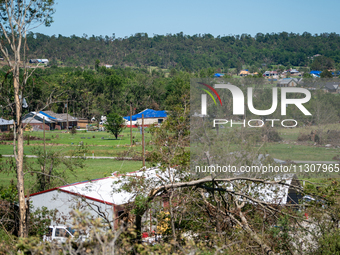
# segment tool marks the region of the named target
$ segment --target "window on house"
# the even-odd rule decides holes
[[[58,237],[68,237],[71,235],[65,230],[67,229],[61,228],[56,228],[56,231],[55,236]]]

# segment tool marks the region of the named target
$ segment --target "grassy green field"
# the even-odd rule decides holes
[[[45,131],[46,150],[57,150],[62,152],[67,155],[71,155],[71,151],[78,149],[80,142],[83,142],[87,150],[85,156],[116,156],[128,156],[135,155],[140,156],[142,151],[141,141],[142,137],[137,129],[133,129],[133,138],[135,145],[130,148],[130,129],[125,129],[117,140],[110,134],[106,132],[88,132],[78,131],[77,134],[73,135],[59,131]],[[111,175],[114,172],[124,173],[139,170],[142,166],[142,161],[104,159],[86,159],[84,168],[79,168],[72,172],[66,169],[66,179],[67,183],[71,183],[80,181],[96,179]],[[24,153],[27,155],[33,155],[32,150],[38,146],[43,146],[43,140],[30,140],[29,144],[25,140]],[[10,184],[11,180],[15,181],[16,177],[15,173],[6,173],[0,172],[0,176],[1,184],[6,186]],[[13,146],[11,141],[3,141],[8,144],[0,144],[0,154],[5,155],[13,155]],[[28,175],[25,181],[28,187],[33,186],[35,178]],[[43,138],[43,132],[25,132],[25,136],[28,135]],[[146,128],[145,137],[146,144],[150,141],[151,135]],[[28,164],[36,164],[36,159],[27,158]],[[147,151],[152,146],[146,146]]]
[[[326,138],[326,134],[327,130],[335,130],[340,131],[340,124],[331,124],[329,125],[325,125],[321,127],[312,126],[308,127],[290,128],[275,128],[282,140],[278,142],[269,142],[265,143],[261,141],[258,141],[255,146],[263,154],[270,154],[271,157],[283,160],[310,161],[334,161],[334,158],[340,155],[340,146],[339,141],[328,141]],[[318,128],[322,129],[325,140],[320,144],[316,144],[311,141],[298,141],[299,134],[309,134],[313,131],[317,130]],[[220,129],[219,133],[222,134],[229,135],[229,132],[233,132],[236,130],[232,128]],[[238,150],[239,144],[230,144],[230,152]],[[253,131],[258,135],[262,132],[259,128]],[[237,133],[241,133],[241,128],[237,127]],[[328,147],[324,146],[329,143],[332,145]]]
[[[55,130],[55,131],[45,131],[46,145],[46,149],[61,150],[70,156],[70,151],[75,150],[81,141],[89,149],[85,156],[92,156],[92,152],[96,156],[120,156],[120,153],[130,149],[130,129],[126,129],[120,134],[123,135],[116,140],[114,136],[106,132],[87,132],[79,131],[74,135]],[[32,155],[32,147],[37,146],[43,146],[43,140],[30,140],[29,145],[27,139],[24,143],[24,153],[27,155]],[[133,140],[136,144],[132,149],[137,152],[141,152],[142,150],[141,146],[142,136],[135,127],[133,130]],[[0,154],[5,155],[13,155],[13,147],[10,141],[7,141],[8,145],[0,144]],[[43,138],[43,132],[25,132],[25,136],[28,135]],[[150,141],[151,135],[146,128],[145,133],[145,140],[146,144]]]
[[[104,132],[88,132],[78,131],[77,134],[73,135],[59,131],[46,131],[46,148],[52,150],[59,150],[66,154],[70,155],[72,150],[78,149],[80,142],[83,142],[87,149],[86,156],[100,156],[140,156],[142,151],[141,144],[141,135],[137,129],[133,129],[133,138],[135,145],[130,148],[130,129],[125,129],[117,141],[111,134]],[[276,129],[283,141],[278,142],[269,142],[264,145],[259,142],[256,146],[260,149],[259,152],[265,154],[269,153],[271,157],[283,160],[326,161],[332,161],[336,156],[340,155],[340,148],[336,146],[324,147],[325,144],[317,145],[310,141],[300,142],[297,139],[300,133],[308,134],[317,127],[315,127],[302,127],[293,129],[281,128]],[[87,159],[85,162],[85,167],[77,169],[73,172],[66,170],[66,181],[69,183],[100,178],[111,175],[111,173],[117,171],[121,173],[136,171],[142,167],[142,162],[138,161],[103,159]],[[32,155],[33,148],[39,146],[43,146],[43,140],[30,140],[30,145],[26,140],[24,149],[25,155]],[[10,141],[3,141],[0,145],[0,154],[9,155],[13,155],[13,146]],[[0,173],[1,185],[8,185],[13,180],[15,180],[15,173]],[[339,124],[334,124],[321,127],[324,130],[339,130]],[[43,138],[43,132],[25,132],[25,135],[28,135]],[[26,183],[29,187],[35,181],[35,177],[27,176]],[[151,135],[146,129],[146,144],[152,139]],[[36,159],[27,159],[30,164],[35,164]],[[231,146],[231,150],[237,149],[238,145],[236,144]],[[147,145],[145,150],[152,150],[152,145]],[[219,132],[229,132],[227,128]]]
[[[130,129],[125,129],[117,141],[112,134],[105,132],[86,132],[78,131],[77,134],[73,135],[59,131],[46,131],[46,148],[49,149],[62,151],[69,155],[78,148],[80,142],[83,142],[87,149],[85,156],[112,156],[140,155],[142,150],[141,141],[142,138],[137,129],[133,129],[133,139],[136,145],[130,148]],[[308,134],[317,128],[315,127],[303,127],[291,129],[281,128],[276,129],[283,141],[278,142],[270,142],[261,148],[261,153],[269,153],[272,157],[284,160],[313,160],[328,161],[332,160],[335,156],[340,155],[340,148],[332,147],[328,148],[323,145],[314,145],[312,141],[299,142],[297,139],[300,133]],[[32,149],[36,146],[43,146],[43,140],[31,140],[29,146],[25,140],[24,154],[28,155],[32,155]],[[7,144],[0,144],[0,154],[5,155],[13,155],[13,146],[8,141]],[[152,146],[148,145],[152,135],[146,130],[145,134],[146,150],[151,150]],[[339,124],[334,124],[321,127],[324,130],[340,130]],[[43,132],[25,132],[25,135],[30,134],[28,135],[43,138]]]
[[[269,153],[273,158],[277,158],[283,160],[319,161],[332,161],[334,157],[340,154],[340,148],[332,148],[318,147],[311,145],[305,146],[307,145],[301,145],[292,143],[288,144],[280,143],[274,143],[264,146],[260,151],[264,153]]]
[[[109,159],[87,159],[85,161],[84,168],[79,168],[74,170],[73,172],[66,170],[66,176],[65,180],[67,183],[71,183],[102,178],[110,175],[114,172],[124,173],[131,172],[138,170],[143,166],[141,161],[115,160]],[[6,173],[0,172],[0,177],[1,183],[0,185],[7,186],[11,183],[12,179],[16,184],[16,175],[14,172]],[[28,174],[25,177],[25,181],[26,187],[33,186],[36,178]],[[27,159],[27,164],[36,164],[34,159]],[[64,184],[63,182],[60,182],[60,186]]]

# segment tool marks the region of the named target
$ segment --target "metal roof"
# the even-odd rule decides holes
[[[55,118],[59,120],[60,121],[64,121],[66,122],[67,118],[69,121],[73,121],[78,120],[77,118],[70,115],[71,114],[63,113],[55,113],[52,111],[44,111],[45,114]]]
[[[25,123],[42,123],[44,118],[45,120],[45,121],[50,123],[54,123],[59,120],[50,116],[42,112],[36,113],[38,112],[30,112],[29,114],[25,115],[22,122]]]
[[[258,192],[258,198],[263,201],[268,203],[277,204],[287,204],[289,196],[289,192],[290,186],[287,185],[292,185],[293,180],[297,177],[293,174],[282,174],[284,175],[279,175],[274,178],[275,181],[283,181],[286,185],[279,184],[273,185],[268,184],[261,186],[257,187],[251,191],[254,192]]]
[[[120,189],[125,182],[116,183],[121,180],[122,182],[121,177],[117,177],[111,176],[113,177],[108,177],[101,179],[91,181],[87,182],[78,183],[63,187],[60,187],[59,190],[64,191],[77,195],[83,196],[90,199],[103,202],[102,203],[119,205],[128,203],[133,197],[133,195],[125,191],[114,193],[113,189]]]
[[[58,119],[54,117],[53,117],[42,111],[38,112],[41,114],[42,114],[42,115],[54,120]]]
[[[339,83],[331,82],[327,82],[324,87],[328,90],[330,91],[334,91],[335,92],[339,87]]]
[[[0,125],[13,125],[14,124],[14,120],[8,120],[1,118],[0,119]]]
[[[158,168],[150,168],[152,169],[142,170],[122,175],[112,176],[94,180],[74,183],[69,185],[59,187],[32,194],[30,196],[34,196],[56,190],[79,196],[92,200],[106,204],[113,205],[119,205],[126,204],[133,201],[135,194],[120,190],[124,184],[128,181],[126,177],[139,178],[146,178],[150,180],[160,181],[168,179],[169,180],[168,174],[160,171]],[[174,172],[173,168],[171,171]]]
[[[278,84],[289,84],[291,82],[297,82],[295,83],[299,82],[295,79],[291,78],[285,78],[280,80],[279,79]]]
[[[282,181],[282,184],[265,184],[253,183],[248,186],[248,191],[244,190],[245,193],[253,194],[251,196],[261,201],[272,204],[283,205],[287,204],[289,202],[295,204],[297,202],[288,195],[292,192],[297,192],[289,185],[295,185],[300,187],[300,183],[297,178],[296,174],[282,174],[274,177],[272,181]],[[228,190],[234,190],[233,184],[229,184]],[[254,203],[250,200],[249,202]],[[241,198],[246,200],[246,198]]]
[[[173,176],[176,170],[174,169],[163,171],[157,168],[152,168],[145,170],[141,170],[134,172],[121,175],[107,177],[90,181],[80,182],[75,183],[32,194],[29,197],[57,190],[106,204],[111,205],[122,205],[133,201],[136,194],[121,190],[123,185],[128,182],[128,178],[146,178],[146,180],[155,183],[151,186],[160,186],[168,183],[181,181],[177,178],[172,179],[169,175]],[[294,182],[298,182],[295,185],[299,186],[299,182],[295,174],[281,174],[274,177],[274,181],[281,181],[287,185],[277,184],[259,184],[252,183],[249,187],[248,193],[257,194],[256,198],[267,203],[278,204],[285,205],[290,199],[289,194],[292,189],[289,185],[293,185]],[[233,190],[234,188],[232,183],[229,183],[227,189]],[[144,193],[149,193],[151,190],[144,190]]]

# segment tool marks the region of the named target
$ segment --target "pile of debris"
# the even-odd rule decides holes
[[[331,143],[334,146],[339,146],[340,144],[340,131],[334,130],[328,130],[327,133],[326,137],[327,141],[327,143]]]
[[[300,133],[297,139],[299,141],[311,141],[315,143],[320,144],[321,142],[320,136],[318,135],[316,130],[312,130],[310,134],[306,134]]]

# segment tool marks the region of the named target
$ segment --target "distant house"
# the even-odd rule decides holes
[[[29,63],[39,63],[37,59],[31,59],[30,58]]]
[[[167,118],[167,114],[166,111],[157,111],[150,109],[145,109],[145,110],[137,114],[132,116],[132,125],[133,127],[137,127],[142,125],[142,115],[144,115],[144,124],[145,126],[149,126],[155,124],[160,124]],[[130,116],[123,117],[125,120],[127,126],[130,127]]]
[[[239,74],[239,76],[247,76],[251,73],[247,70],[242,70]]]
[[[11,130],[12,127],[13,129],[14,121],[15,120],[6,120],[2,118],[0,118],[0,132],[7,132]]]
[[[24,116],[22,121],[23,125],[24,128],[28,128],[26,127],[27,125],[31,126],[34,131],[43,130],[52,130],[56,129],[57,119],[50,116],[46,115],[42,112],[30,112]],[[45,122],[45,127],[44,124],[44,120]]]
[[[78,121],[78,127],[82,129],[86,129],[89,124],[91,124],[91,121],[85,118],[79,118]]]
[[[278,75],[277,71],[266,71],[263,73],[263,77],[277,76]]]
[[[326,92],[333,93],[339,93],[340,91],[339,83],[337,82],[327,82],[323,87],[322,89]]]
[[[313,70],[309,72],[311,73],[310,74],[314,77],[315,77],[319,78],[322,72],[321,71],[317,71]]]
[[[57,129],[65,129],[67,125],[67,121],[69,126],[68,128],[70,129],[73,127],[77,127],[78,122],[78,118],[74,117],[69,114],[65,113],[55,113],[52,111],[44,111],[44,113],[57,119],[58,121]]]
[[[298,73],[300,72],[295,69],[291,69],[290,72],[292,75],[296,74],[300,74]]]
[[[279,80],[277,84],[277,87],[296,87],[298,83],[298,80],[294,78],[286,78]]]
[[[47,59],[30,59],[29,63],[39,63],[48,64],[49,60]]]
[[[58,114],[51,111],[42,111],[38,112],[31,112],[23,117],[23,121],[22,122],[24,127],[29,124],[33,129],[34,130],[55,130],[55,129],[59,130],[66,129],[67,127],[67,120],[69,125],[69,127],[67,128],[77,127],[78,121],[78,119],[67,114]],[[45,121],[45,127],[44,124],[44,119]]]

